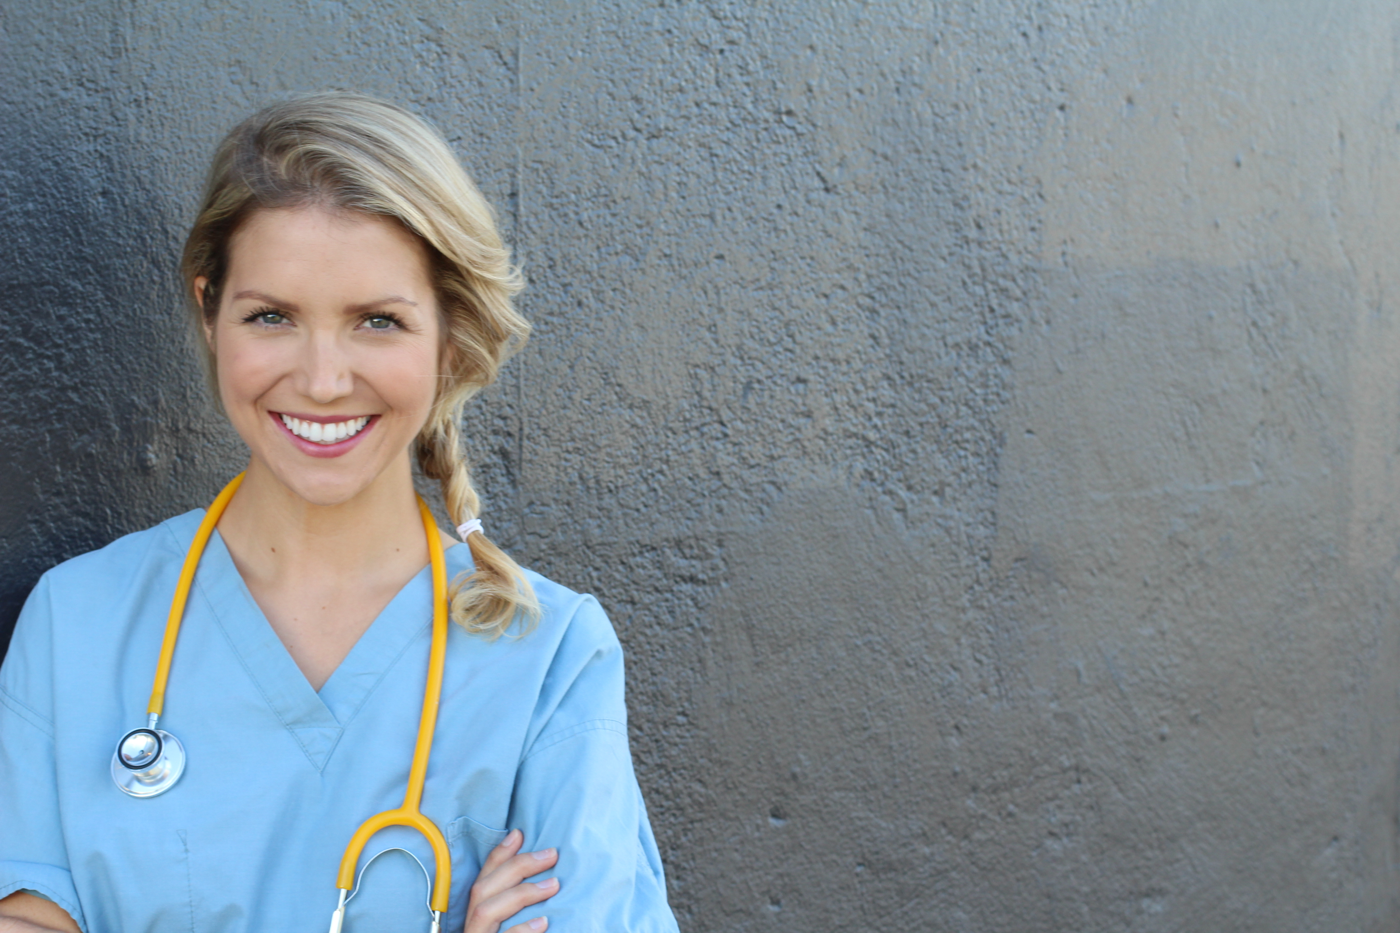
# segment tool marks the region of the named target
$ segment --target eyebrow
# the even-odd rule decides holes
[[[361,312],[371,310],[387,304],[402,304],[413,307],[417,307],[418,303],[401,296],[391,295],[380,299],[358,305],[352,306],[348,309],[354,312]]]
[[[260,301],[292,311],[300,311],[299,307],[294,303],[254,290],[243,290],[233,295],[233,300],[251,299]],[[417,308],[418,303],[398,295],[390,295],[385,297],[364,303],[350,306],[347,310],[352,313],[360,313],[390,304],[401,304]]]
[[[233,295],[231,300],[255,299],[273,305],[295,311],[300,310],[295,304],[255,290],[243,290]]]

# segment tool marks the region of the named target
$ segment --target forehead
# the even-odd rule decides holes
[[[400,294],[421,305],[432,298],[431,266],[426,248],[419,238],[395,221],[378,216],[312,207],[258,210],[239,227],[229,244],[228,286],[233,290],[252,288],[281,295],[281,291],[313,292],[328,301],[340,296],[354,302],[368,300],[369,293],[384,292]]]

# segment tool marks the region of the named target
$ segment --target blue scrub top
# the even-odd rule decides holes
[[[177,645],[160,727],[179,737],[189,757],[185,773],[171,790],[156,798],[132,799],[113,785],[109,763],[118,738],[146,722],[146,706],[169,605],[184,555],[204,512],[198,509],[64,563],[43,576],[24,607],[0,675],[0,897],[24,889],[62,905],[85,931],[324,931],[337,902],[336,873],[345,845],[364,818],[402,804],[420,714],[430,640],[433,588],[426,566],[385,608],[318,693],[310,686],[255,603],[216,532],[202,557]],[[555,933],[677,930],[666,900],[663,872],[627,746],[621,646],[597,601],[530,573],[544,613],[528,635],[488,641],[451,625],[442,699],[421,809],[446,835],[452,856],[451,900],[443,931],[462,930],[470,886],[489,851],[514,827],[523,830],[526,849],[558,847],[560,894],[501,925],[546,914]],[[419,833],[395,827],[372,837],[359,866],[381,851],[348,906],[345,933],[427,929],[429,882],[401,846],[433,870],[432,850]],[[446,550],[449,581],[472,567],[468,547]]]

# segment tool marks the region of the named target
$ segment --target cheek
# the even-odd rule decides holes
[[[417,351],[399,357],[383,370],[378,383],[385,395],[385,400],[393,407],[403,411],[426,414],[436,397],[438,383],[442,381],[439,375],[436,353]]]
[[[240,403],[245,403],[260,396],[276,381],[277,361],[263,348],[258,352],[236,339],[223,339],[218,342],[215,357],[219,385],[225,406],[233,417]]]

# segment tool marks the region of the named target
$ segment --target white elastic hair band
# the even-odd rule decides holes
[[[465,542],[469,534],[473,532],[482,532],[483,526],[479,518],[473,518],[457,526],[457,532],[460,539]]]

